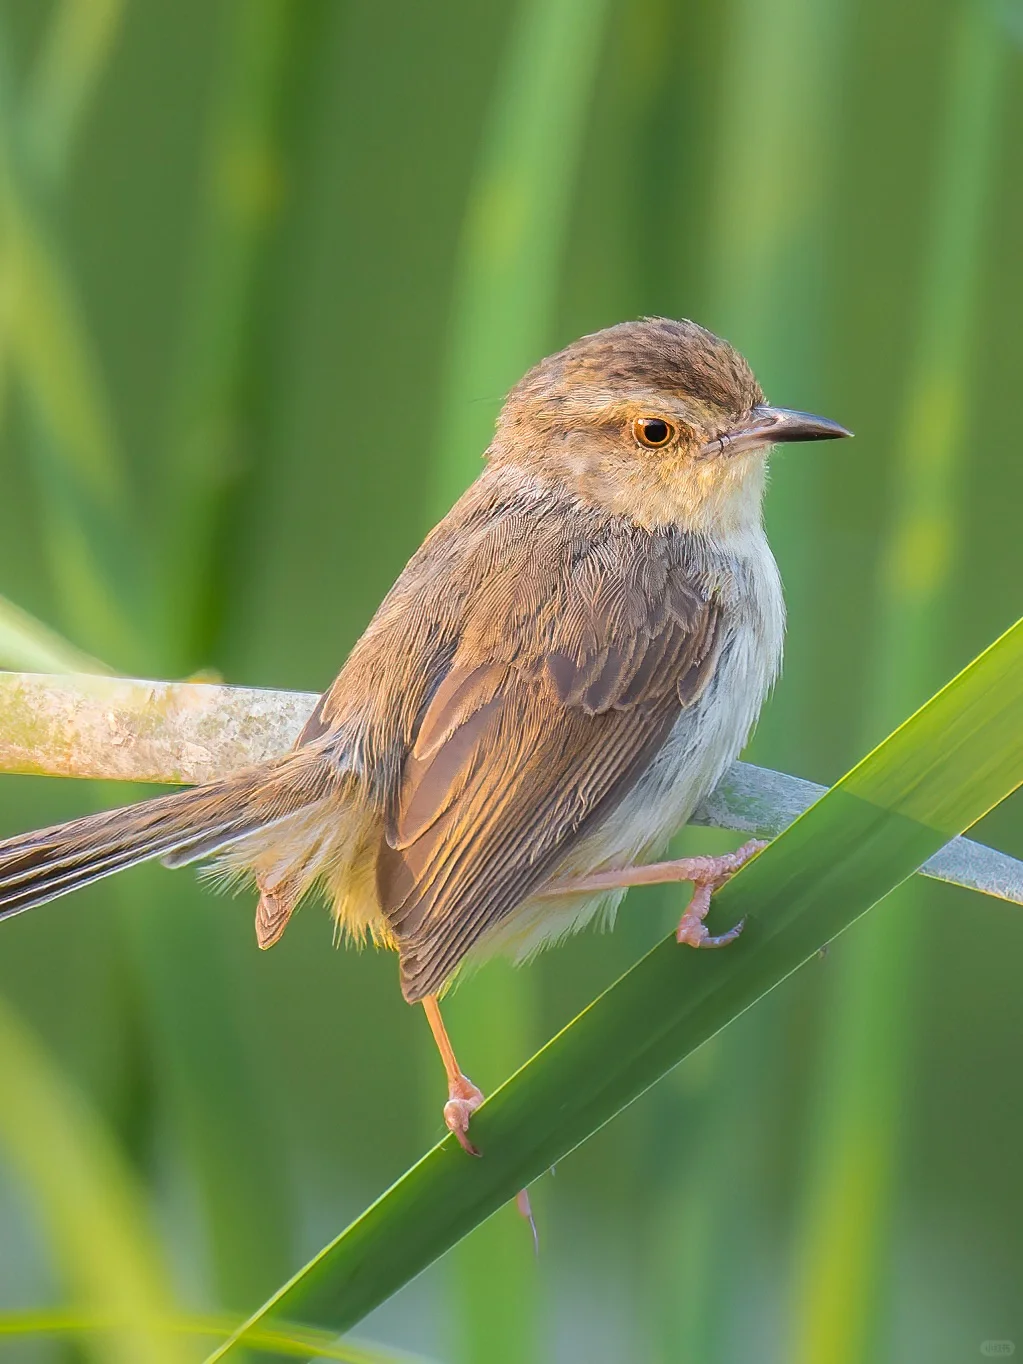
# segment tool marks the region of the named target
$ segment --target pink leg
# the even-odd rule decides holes
[[[472,1115],[484,1100],[484,1095],[461,1071],[441,1016],[436,996],[425,996],[422,1003],[448,1077],[449,1098],[443,1109],[445,1123],[467,1153],[477,1156],[481,1154],[468,1137],[468,1131]],[[527,1189],[521,1189],[515,1198],[517,1210],[529,1225],[533,1241],[534,1253],[539,1254],[539,1239]]]
[[[444,1107],[443,1114],[446,1125],[455,1136],[465,1151],[477,1157],[480,1153],[467,1136],[472,1115],[483,1102],[485,1096],[461,1071],[442,1020],[436,996],[425,996],[422,1003],[445,1068],[449,1089],[449,1098]]]
[[[734,852],[715,857],[701,856],[617,869],[551,883],[542,893],[543,898],[616,889],[632,886],[690,881],[694,886],[693,895],[679,923],[676,935],[678,942],[695,947],[717,948],[733,942],[742,931],[742,921],[724,934],[711,937],[704,923],[713,893],[758,852],[767,846],[764,841],[752,840]]]

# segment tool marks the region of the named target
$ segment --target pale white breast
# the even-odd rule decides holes
[[[729,553],[729,572],[736,584],[735,598],[726,615],[726,638],[715,674],[699,701],[681,714],[657,760],[613,814],[578,850],[580,857],[594,858],[587,870],[656,857],[745,746],[780,667],[786,614],[779,573],[763,530],[758,526],[755,533],[747,532]]]

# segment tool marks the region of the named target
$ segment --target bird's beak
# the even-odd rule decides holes
[[[808,413],[764,405],[752,409],[749,421],[734,430],[725,432],[703,446],[700,453],[705,455],[722,454],[732,455],[785,442],[825,440],[851,436],[852,433],[837,423]]]

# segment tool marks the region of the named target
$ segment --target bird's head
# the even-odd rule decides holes
[[[557,480],[581,499],[650,527],[676,524],[710,534],[738,533],[759,522],[768,451],[777,443],[829,439],[851,434],[838,424],[817,416],[768,405],[748,362],[728,343],[693,322],[656,318],[623,323],[584,337],[533,367],[507,396],[489,454],[492,463],[517,465],[542,481]]]

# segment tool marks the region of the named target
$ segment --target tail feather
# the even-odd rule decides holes
[[[245,828],[232,828],[225,839],[226,826],[203,830],[202,834],[183,842],[179,842],[161,856],[162,864],[171,869],[177,869],[201,860],[224,848],[228,844],[250,835],[260,829],[268,828],[279,819],[287,818],[290,811],[274,819],[251,823]]]
[[[92,815],[0,842],[0,919],[10,917],[141,862],[161,857],[170,865],[179,866],[211,854],[280,821],[336,789],[341,775],[319,754],[307,748],[275,762],[244,771],[225,780],[155,798],[126,807]]]

